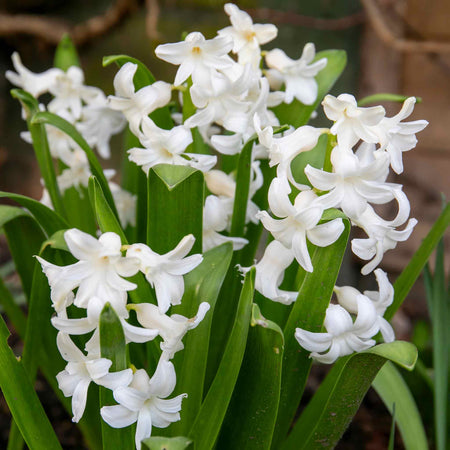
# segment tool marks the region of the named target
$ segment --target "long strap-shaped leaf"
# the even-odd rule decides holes
[[[101,313],[99,323],[100,344],[101,356],[112,361],[110,372],[117,372],[128,368],[126,345],[125,338],[122,326],[118,317],[111,305],[108,302],[104,307]],[[123,450],[132,450],[134,447],[134,437],[132,427],[130,426],[123,428],[112,428],[106,422],[102,421],[102,441],[104,450],[115,448]],[[116,404],[113,398],[112,391],[104,387],[100,387],[100,406],[112,405]]]
[[[8,243],[9,249],[15,265],[16,270],[21,280],[24,293],[28,300],[30,297],[34,261],[32,256],[38,253],[41,245],[45,238],[45,236],[34,218],[21,208],[7,205],[0,205],[0,228],[3,227]]]
[[[191,253],[202,253],[202,233],[204,186],[203,174],[199,171],[189,167],[164,164],[160,164],[150,169],[148,177],[148,201],[147,244],[156,252],[162,254],[174,249],[181,239],[188,234],[194,234],[195,242]]]
[[[296,128],[307,123],[313,111],[315,111],[323,98],[330,90],[343,71],[346,65],[347,59],[345,51],[341,50],[327,50],[316,53],[315,61],[323,58],[327,58],[327,66],[319,72],[315,79],[318,85],[318,92],[316,100],[312,105],[305,105],[296,99],[290,104],[283,104],[273,109],[275,113],[282,124],[288,124],[292,125]]]
[[[248,340],[243,362],[228,411],[220,434],[216,448],[225,450],[232,449],[261,450],[270,449],[278,408],[281,383],[281,372],[284,344],[283,333],[278,325],[264,318],[261,314],[258,306],[253,303],[253,307]]]
[[[61,450],[61,447],[35,391],[29,380],[28,375],[21,362],[19,362],[9,347],[7,343],[9,332],[2,318],[0,318],[0,387],[15,421],[29,448],[35,450]]]
[[[26,112],[28,128],[30,132],[36,157],[40,168],[41,174],[53,205],[56,211],[63,216],[65,216],[65,211],[58,185],[52,159],[50,152],[46,131],[43,123],[39,123],[33,122],[34,115],[39,112],[39,107],[38,102],[30,93],[17,89],[13,89],[10,94],[20,101]]]
[[[189,437],[193,439],[196,450],[208,450],[212,449],[219,433],[223,420],[225,416],[240,369],[245,349],[251,313],[252,302],[254,290],[254,284],[255,270],[253,269],[247,273],[242,290],[237,311],[236,317],[227,346],[223,354],[222,360],[217,373],[199,412],[192,428],[189,433]]]
[[[74,141],[85,153],[89,163],[90,169],[93,175],[96,176],[101,186],[105,196],[114,214],[118,217],[116,207],[107,181],[102,168],[95,154],[86,141],[76,129],[73,125],[58,115],[48,112],[40,111],[42,112],[36,112],[31,119],[31,124],[47,124],[57,128],[74,140]]]
[[[447,203],[445,208],[435,223],[406,267],[394,283],[394,300],[387,310],[384,316],[387,320],[390,320],[403,302],[412,287],[422,271],[432,252],[450,225],[450,203]]]
[[[185,339],[185,349],[176,355],[182,356],[182,363],[178,378],[176,393],[188,393],[188,397],[183,402],[180,421],[175,423],[169,428],[169,432],[174,436],[187,434],[191,427],[202,403],[204,392],[204,383],[209,345],[211,327],[216,301],[230,263],[232,255],[232,247],[229,242],[210,250],[204,254],[203,262],[191,272],[185,276],[185,292],[181,304],[172,308],[174,312],[192,318],[197,312],[201,301],[210,303],[210,309],[200,325],[196,329],[189,332]],[[175,364],[179,361],[175,360]]]
[[[311,361],[308,351],[300,347],[294,336],[295,331],[297,327],[314,332],[320,332],[324,321],[326,310],[329,304],[348,240],[350,226],[348,220],[344,220],[345,229],[338,240],[333,244],[325,248],[314,247],[312,258],[314,272],[305,274],[296,302],[295,301],[284,330],[285,344],[280,404],[272,448],[276,448],[286,435],[300,402],[311,366]]]
[[[304,411],[285,442],[279,449],[284,450],[309,450],[334,448],[350,422],[376,375],[386,361],[390,360],[410,370],[414,367],[417,356],[417,350],[412,343],[397,341],[389,344],[381,344],[361,353],[357,353],[340,359],[333,367]]]
[[[8,198],[17,202],[29,210],[31,214],[35,217],[37,221],[49,237],[59,230],[69,228],[69,226],[65,219],[57,213],[41,203],[31,198],[22,195],[0,191],[0,198]]]
[[[388,361],[378,373],[372,383],[372,386],[381,398],[389,411],[392,415],[395,406],[395,421],[399,429],[404,445],[407,450],[427,450],[428,445],[423,423],[413,396],[409,388],[398,369]]]
[[[3,308],[3,309],[11,323],[13,324],[14,328],[21,338],[24,339],[26,331],[26,317],[10,292],[0,277],[0,304]]]

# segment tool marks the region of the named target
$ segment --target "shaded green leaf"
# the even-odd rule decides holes
[[[274,323],[264,318],[261,314],[258,306],[253,304],[252,316],[246,350],[239,375],[216,448],[225,450],[230,449],[270,449],[278,408],[281,383],[281,370],[283,354],[284,340],[282,330]]]
[[[204,394],[204,382],[209,344],[212,319],[218,295],[230,263],[232,255],[232,245],[227,243],[212,249],[205,253],[201,264],[185,276],[185,292],[182,299],[181,305],[173,307],[174,313],[181,314],[187,317],[192,317],[197,313],[200,303],[205,301],[210,304],[210,308],[202,322],[197,328],[189,332],[185,339],[185,347],[183,352],[176,353],[182,357],[181,371],[176,364],[178,377],[176,393],[189,393],[187,398],[183,402],[183,407],[181,413],[181,421],[173,424],[170,429],[172,435],[184,434],[188,433],[201,406]]]
[[[272,448],[276,448],[286,435],[299,405],[310,370],[312,361],[309,357],[309,352],[300,347],[294,336],[295,331],[297,327],[314,332],[320,332],[332,294],[347,244],[350,227],[348,220],[344,220],[345,229],[337,241],[331,245],[323,248],[314,246],[310,253],[314,269],[313,273],[305,273],[299,290],[299,294],[293,306],[284,330],[285,342],[279,411],[274,436]]]
[[[121,323],[116,313],[110,304],[106,303],[100,315],[99,324],[99,332],[101,357],[109,359],[112,363],[109,372],[115,372],[120,371],[128,368],[125,337]],[[108,449],[117,448],[125,450],[134,448],[134,436],[132,426],[121,428],[112,428],[106,422],[102,421],[102,435],[103,449]],[[112,391],[104,387],[100,387],[100,406],[112,405],[116,404]]]
[[[73,42],[70,37],[70,35],[66,33],[62,37],[56,49],[54,59],[54,67],[58,68],[62,70],[67,71],[71,66],[75,66],[79,67],[81,66],[78,55],[77,51]]]
[[[25,196],[17,194],[0,191],[0,198],[8,198],[15,201],[24,207],[27,208],[44,230],[49,237],[57,231],[61,229],[68,229],[69,226],[63,217],[43,204],[35,200]]]
[[[166,437],[159,437],[155,436],[143,440],[142,444],[150,450],[183,450],[189,447],[192,442],[189,438],[184,437],[180,436],[170,438]]]
[[[374,104],[374,103],[378,104],[381,102],[389,101],[392,102],[399,102],[403,103],[409,97],[401,95],[388,93],[380,93],[372,95],[363,98],[358,101],[358,106],[365,106],[369,104]],[[421,103],[422,99],[419,97],[415,97],[417,103]]]
[[[192,439],[197,450],[209,450],[213,447],[218,435],[224,419],[240,369],[245,349],[251,313],[254,285],[255,269],[251,269],[246,275],[239,302],[235,321],[218,370],[189,434]]]
[[[157,253],[162,254],[174,249],[183,237],[189,234],[194,234],[195,242],[191,253],[202,253],[202,233],[204,190],[204,183],[203,174],[199,171],[186,166],[181,166],[161,164],[151,168],[148,177],[148,200],[147,243]]]
[[[57,449],[61,450],[61,447],[35,391],[21,362],[19,362],[9,347],[7,343],[9,332],[6,325],[0,316],[0,387],[14,419],[28,447],[34,450],[46,450]]]
[[[387,344],[381,344],[363,352],[357,353],[341,358],[333,367],[301,415],[285,442],[280,448],[284,450],[309,450],[329,448],[334,448],[350,422],[376,375],[383,365],[389,360],[409,369],[413,368],[417,357],[417,350],[412,343],[398,341]]]
[[[24,339],[26,330],[26,317],[19,306],[16,302],[11,294],[0,277],[0,303],[4,310],[8,318],[21,338]]]
[[[408,386],[405,382],[398,369],[392,364],[387,362],[380,370],[371,384],[383,401],[385,405],[394,418],[394,404],[395,406],[395,419],[403,440],[406,450],[426,450],[428,446],[424,428],[416,403]]]
[[[38,101],[30,94],[22,90],[17,89],[13,89],[10,94],[20,101],[26,113],[27,126],[30,132],[34,150],[45,186],[47,189],[53,206],[56,212],[65,217],[65,209],[62,201],[62,197],[58,186],[54,167],[50,151],[45,127],[43,123],[37,123],[33,122],[33,118],[39,111]]]

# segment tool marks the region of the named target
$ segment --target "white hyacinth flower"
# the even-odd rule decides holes
[[[371,339],[379,331],[378,316],[376,311],[371,301],[363,295],[357,296],[357,316],[354,322],[348,311],[339,305],[330,304],[327,309],[324,324],[326,332],[320,333],[311,332],[300,328],[296,328],[295,337],[301,346],[305,349],[312,352],[309,356],[322,363],[329,364],[335,362],[337,358],[356,352],[361,352],[375,345],[375,340]]]
[[[203,259],[202,255],[198,254],[187,256],[195,242],[195,237],[191,234],[184,237],[174,249],[167,253],[162,255],[155,252],[145,244],[134,244],[130,246],[127,251],[127,258],[137,259],[140,263],[140,271],[143,272],[147,280],[155,289],[158,305],[163,314],[169,309],[170,305],[180,304],[184,291],[184,282],[183,275],[191,271],[201,263]]]
[[[256,270],[255,283],[255,289],[267,298],[273,301],[288,305],[294,302],[298,296],[298,292],[294,291],[287,291],[278,289],[284,277],[285,270],[290,266],[294,259],[293,251],[288,249],[278,241],[274,240],[268,244],[262,258],[255,266]],[[251,268],[240,268],[244,273]]]
[[[229,198],[223,197],[218,197],[214,195],[210,195],[206,197],[203,213],[203,218],[202,249],[204,252],[227,242],[231,242],[233,246],[233,250],[241,250],[248,242],[245,238],[226,236],[219,233],[229,228],[233,207],[233,203]]]
[[[227,36],[232,37],[233,43],[232,53],[238,54],[238,63],[243,65],[250,63],[253,67],[258,68],[261,56],[260,46],[269,42],[276,38],[278,31],[274,24],[253,24],[252,18],[244,11],[240,10],[237,6],[231,3],[226,3],[223,8],[230,18],[231,26],[218,31],[219,36]]]
[[[112,362],[105,358],[101,358],[96,355],[91,355],[85,356],[65,333],[59,332],[57,336],[57,345],[62,357],[68,362],[65,369],[56,375],[59,387],[66,397],[72,397],[72,402],[73,422],[79,422],[84,412],[86,404],[88,389],[91,382],[98,384],[112,390],[126,386],[132,381],[132,369],[127,369],[116,372],[109,372]]]
[[[172,93],[171,85],[162,81],[158,81],[135,92],[133,80],[135,74],[138,66],[135,64],[128,62],[121,67],[114,79],[115,96],[109,96],[108,99],[110,108],[117,111],[121,111],[125,116],[129,123],[131,131],[137,136],[140,132],[141,121],[151,113],[157,109],[165,106],[169,103]]]
[[[380,154],[369,164],[362,162],[352,151],[336,146],[331,152],[331,161],[333,165],[333,174],[313,167],[308,164],[305,169],[305,173],[313,186],[322,191],[331,191],[320,197],[319,201],[325,209],[333,207],[341,207],[344,213],[353,220],[357,220],[360,215],[366,210],[368,203],[383,204],[387,203],[394,199],[401,199],[397,194],[397,186],[384,182],[388,174],[389,160],[386,154]]]
[[[155,49],[155,53],[158,58],[175,65],[179,65],[174,82],[174,86],[179,86],[191,76],[194,84],[207,84],[210,80],[216,70],[226,70],[234,64],[231,58],[227,55],[232,48],[233,44],[231,39],[227,37],[217,37],[207,41],[201,32],[192,32],[187,35],[184,41],[176,43],[172,43],[160,45]]]
[[[49,86],[49,91],[54,97],[48,105],[48,110],[58,115],[60,111],[68,109],[73,115],[75,119],[80,119],[83,106],[83,102],[90,103],[96,97],[102,94],[101,90],[95,87],[88,86],[84,85],[84,74],[81,68],[74,66],[70,66],[66,72],[62,71],[56,76],[53,84]]]
[[[382,335],[385,342],[391,342],[395,340],[395,335],[391,325],[389,323],[383,316],[387,308],[392,304],[394,296],[394,290],[392,285],[389,281],[385,272],[380,269],[374,271],[376,277],[379,289],[378,291],[364,291],[364,296],[370,299],[378,315],[378,324]],[[341,287],[335,286],[334,291],[336,294],[339,304],[345,308],[348,311],[354,314],[357,314],[358,304],[357,299],[361,294],[358,290],[350,286],[343,286]]]
[[[265,57],[266,63],[271,70],[268,71],[268,77],[270,82],[272,77],[280,78],[285,83],[285,102],[290,104],[295,98],[306,105],[311,105],[316,101],[318,92],[318,85],[315,77],[327,64],[327,58],[322,58],[317,61],[313,62],[315,55],[315,47],[313,43],[307,43],[304,48],[300,59],[294,60],[290,58],[280,49],[275,49],[268,52]]]
[[[121,253],[121,245],[120,237],[112,232],[102,234],[98,240],[92,236],[77,229],[70,229],[63,234],[70,252],[79,261],[74,264],[62,267],[51,264],[41,258],[37,257],[42,266],[44,272],[47,276],[51,289],[51,298],[57,311],[65,307],[70,300],[72,290],[78,287],[74,300],[76,307],[87,308],[92,297],[97,297],[106,302],[121,302],[126,303],[127,291],[135,289],[136,285],[122,278],[135,275],[139,268],[139,260],[123,257]]]
[[[138,370],[133,374],[133,379],[128,387],[120,387],[114,390],[113,395],[119,405],[102,407],[100,412],[104,421],[114,428],[123,428],[137,422],[135,438],[136,450],[140,450],[142,440],[151,436],[152,427],[165,428],[173,422],[180,420],[181,401],[188,395],[182,394],[170,399],[166,399],[174,390],[176,383],[176,374],[173,364],[166,360],[160,359],[156,370],[151,379],[143,368]]]
[[[331,120],[335,122],[330,131],[337,136],[337,140],[339,145],[345,148],[351,148],[361,139],[368,143],[377,143],[379,139],[373,127],[379,124],[382,119],[385,115],[385,109],[381,106],[369,107],[365,108],[357,106],[357,102],[353,95],[347,94],[340,94],[337,98],[331,95],[326,95],[322,103],[326,116]]]
[[[268,195],[270,208],[274,214],[282,219],[278,220],[271,217],[264,211],[260,211],[257,216],[261,221],[266,229],[271,232],[275,239],[281,242],[287,249],[291,249],[298,263],[308,272],[312,272],[313,268],[307,245],[307,239],[315,245],[322,247],[329,246],[338,239],[344,229],[344,224],[340,218],[318,225],[324,210],[313,191],[302,191],[296,197],[293,205],[289,199],[290,188],[286,179],[276,177],[271,184]]]
[[[158,127],[148,117],[143,119],[142,124],[142,131],[139,135],[139,139],[141,143],[145,148],[133,148],[128,150],[129,156],[129,160],[142,167],[143,171],[148,174],[150,168],[158,164],[162,164],[185,165],[193,167],[199,170],[208,170],[216,164],[217,157],[212,155],[207,155],[184,153],[185,148],[192,143],[192,134],[185,126],[176,126],[169,130],[162,129]]]
[[[80,121],[76,123],[76,127],[90,146],[96,148],[101,157],[105,159],[110,159],[110,147],[109,143],[111,136],[119,133],[124,129],[126,122],[124,115],[120,112],[112,109],[108,106],[108,102],[102,91],[91,102],[82,109]]]
[[[417,142],[415,134],[423,130],[429,123],[425,120],[419,120],[403,123],[402,121],[412,114],[416,100],[415,97],[409,97],[404,103],[399,113],[391,118],[384,117],[376,127],[375,125],[374,132],[379,135],[380,145],[380,150],[385,150],[389,154],[392,169],[398,174],[403,173],[403,168],[402,153],[411,150],[416,146]]]
[[[188,331],[196,328],[203,319],[210,308],[209,302],[202,302],[199,306],[196,316],[190,319],[178,314],[172,314],[171,316],[161,313],[159,308],[155,304],[146,303],[132,304],[128,305],[128,309],[136,311],[137,319],[140,324],[145,328],[158,330],[159,334],[162,338],[161,347],[162,353],[161,358],[169,360],[173,358],[175,353],[184,348],[182,341],[183,338]]]
[[[82,187],[88,187],[89,179],[91,175],[91,172],[88,160],[85,152],[79,148],[76,148],[69,153],[60,154],[60,159],[68,166],[57,178],[58,185],[61,192],[64,193],[68,188],[75,187],[78,191]]]
[[[28,92],[36,98],[49,91],[49,87],[53,85],[57,76],[64,72],[61,70],[56,68],[52,68],[42,73],[38,74],[32,72],[25,67],[22,63],[20,56],[16,51],[12,55],[12,62],[17,73],[9,70],[5,72],[5,77],[14,85]]]

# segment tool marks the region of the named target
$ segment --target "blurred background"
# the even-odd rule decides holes
[[[399,177],[393,177],[391,181],[403,184],[412,206],[411,216],[420,220],[410,239],[385,255],[382,267],[392,274],[391,281],[405,266],[439,214],[441,207],[441,193],[450,197],[450,66],[450,2],[446,0],[248,0],[235,3],[251,14],[255,23],[273,22],[279,29],[278,38],[264,48],[280,47],[292,58],[298,59],[305,43],[314,42],[317,50],[344,49],[348,55],[348,66],[331,93],[349,92],[359,98],[376,93],[387,92],[422,97],[422,103],[418,105],[411,120],[426,119],[431,124],[418,135],[419,146],[404,156],[405,172]],[[212,0],[0,0],[0,74],[12,68],[11,53],[18,50],[25,66],[36,73],[51,68],[55,46],[64,32],[69,32],[78,48],[87,84],[100,87],[108,94],[112,94],[116,67],[101,68],[103,55],[126,53],[146,63],[158,79],[171,80],[176,68],[157,59],[153,49],[160,43],[180,41],[183,32],[200,31],[208,38],[215,36],[217,30],[228,25],[228,18],[223,11],[223,1]],[[0,75],[0,190],[16,192],[36,198],[41,196],[39,173],[31,146],[20,139],[19,132],[25,130],[25,123],[21,120],[19,104],[10,97],[9,92],[12,86]],[[410,339],[415,330],[416,324],[426,320],[427,314],[423,286],[419,284],[411,293],[403,308],[395,318],[396,337]],[[379,424],[367,419],[378,403],[369,397],[360,414],[369,416],[356,421],[338,448],[361,448],[347,445],[345,439],[352,442],[360,437],[366,449],[386,448],[379,434],[373,432]],[[359,262],[348,257],[348,282],[363,289],[359,280]],[[0,236],[0,264],[9,259],[5,243]],[[111,165],[117,165],[119,160],[120,138],[116,138],[113,144],[117,151]],[[384,104],[390,116],[400,109],[400,104]],[[80,448],[76,441],[68,441],[66,448]],[[390,419],[388,415],[384,419],[389,433]]]

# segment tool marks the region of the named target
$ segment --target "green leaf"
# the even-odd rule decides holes
[[[206,396],[192,428],[188,435],[193,439],[196,450],[209,450],[213,447],[218,435],[230,401],[235,384],[237,380],[245,349],[251,313],[254,288],[255,269],[254,268],[246,275],[239,302],[235,321],[217,373]]]
[[[106,303],[101,313],[99,321],[99,332],[101,357],[109,359],[112,363],[110,368],[110,372],[117,372],[128,368],[125,337],[121,323],[116,313],[110,304]],[[134,436],[132,426],[121,428],[112,428],[106,422],[102,421],[102,433],[103,449],[108,449],[117,448],[125,450],[134,448]],[[116,404],[113,397],[112,391],[104,387],[100,387],[100,406],[112,405]]]
[[[58,68],[66,72],[71,66],[75,66],[79,67],[81,66],[78,55],[77,51],[74,44],[69,35],[70,34],[65,33],[62,37],[56,49],[54,59],[54,67]]]
[[[0,302],[8,318],[23,341],[25,336],[26,328],[26,316],[22,311],[5,285],[0,276]]]
[[[450,203],[447,203],[445,208],[436,221],[430,231],[424,239],[406,267],[394,283],[394,299],[392,304],[388,307],[384,316],[385,320],[390,320],[403,302],[418,277],[422,271],[433,250],[441,239],[450,224]]]
[[[396,432],[395,424],[396,412],[395,407],[395,403],[393,403],[391,415],[392,416],[391,429],[390,433],[388,446],[388,450],[395,450],[395,430]]]
[[[43,123],[37,123],[33,122],[33,118],[39,111],[38,101],[30,94],[22,90],[13,89],[10,94],[20,101],[26,113],[27,125],[31,135],[34,150],[45,186],[47,189],[53,206],[56,212],[65,217],[65,209],[62,201],[62,197],[58,186],[56,176],[50,151],[45,127]]]
[[[162,164],[151,168],[148,177],[148,199],[147,244],[159,254],[163,254],[175,248],[183,237],[192,233],[196,239],[191,253],[202,253],[202,231],[204,192],[204,183],[203,174],[199,171],[186,166],[181,166]]]
[[[201,264],[185,276],[185,292],[182,299],[181,305],[173,307],[174,313],[181,314],[189,318],[196,315],[200,303],[205,301],[210,304],[210,308],[202,322],[196,329],[189,331],[185,339],[185,347],[183,351],[178,353],[183,357],[180,371],[177,366],[178,379],[176,393],[188,393],[188,397],[183,402],[183,407],[181,411],[181,420],[173,424],[170,429],[172,435],[184,434],[188,433],[201,406],[204,394],[204,382],[209,344],[212,319],[217,298],[222,285],[232,257],[232,245],[227,243],[212,249],[205,253]]]
[[[381,344],[363,352],[357,353],[341,358],[332,368],[301,415],[284,444],[279,449],[284,450],[311,450],[329,448],[334,448],[350,422],[376,375],[386,361],[390,360],[410,370],[414,365],[417,358],[417,350],[412,343],[397,341],[387,344]]]
[[[372,386],[381,398],[389,411],[393,415],[395,404],[395,419],[404,443],[406,450],[424,450],[428,449],[428,444],[424,428],[416,403],[408,386],[405,382],[398,369],[392,364],[388,362],[380,370],[373,381]]]
[[[245,221],[248,201],[251,175],[252,151],[255,140],[252,136],[245,144],[239,156],[236,178],[236,187],[231,226],[230,231],[230,235],[234,237],[240,237],[244,236]]]
[[[64,233],[68,230],[59,230],[50,237],[50,238],[43,242],[43,243],[40,250],[40,254],[42,254],[47,247],[50,247],[56,250],[61,250],[66,252],[70,252],[64,237]]]
[[[36,450],[47,450],[56,449],[61,450],[61,447],[35,391],[29,380],[28,375],[21,362],[18,361],[7,343],[9,332],[2,318],[0,318],[0,387],[14,419],[18,426],[23,437],[29,448]]]
[[[125,55],[112,55],[103,57],[103,66],[105,67],[115,62],[119,68],[128,62],[137,65],[137,69],[133,79],[134,85],[136,91],[142,88],[152,84],[156,81],[154,76],[144,63],[135,58]],[[150,114],[150,118],[160,127],[166,129],[171,129],[173,126],[173,121],[170,114],[169,108],[167,107],[159,108]]]
[[[108,183],[103,172],[103,170],[98,160],[90,147],[85,140],[73,125],[61,117],[49,112],[36,112],[31,119],[31,123],[36,124],[47,124],[55,127],[72,138],[77,145],[84,151],[87,157],[92,174],[97,178],[107,200],[114,214],[118,217],[117,211],[114,202]]]
[[[252,316],[245,355],[233,395],[218,441],[216,448],[225,450],[230,449],[253,449],[257,450],[270,449],[278,408],[281,383],[281,371],[284,343],[282,330],[274,323],[264,318],[261,314],[258,306],[253,304]]]
[[[318,74],[315,78],[318,84],[318,93],[316,101],[311,105],[305,105],[296,99],[290,104],[283,104],[274,108],[273,109],[281,124],[292,124],[295,128],[307,124],[313,111],[315,111],[325,95],[328,93],[346,66],[347,58],[345,51],[341,50],[325,50],[317,53],[314,62],[322,58],[328,58],[327,66],[322,70]]]
[[[0,228],[3,228],[7,239],[10,252],[15,264],[16,271],[21,279],[23,290],[27,298],[30,298],[33,268],[34,262],[33,255],[37,254],[41,244],[45,237],[41,229],[33,217],[23,210],[21,208],[7,205],[0,205]]]
[[[189,447],[192,442],[189,438],[184,437],[180,436],[170,438],[166,437],[159,437],[155,436],[143,440],[142,443],[150,450],[183,450]]]
[[[94,236],[97,230],[96,226],[95,217],[91,208],[88,192],[88,189],[81,185],[78,189],[72,186],[64,191],[63,199],[67,214],[67,219],[71,227],[78,229]]]
[[[445,450],[447,438],[448,379],[449,365],[449,320],[450,316],[449,305],[449,294],[446,287],[444,257],[444,243],[442,239],[437,246],[435,269],[433,280],[432,278],[431,318],[433,337],[433,358],[434,380],[434,414],[436,437],[436,448],[439,450]]]
[[[272,448],[276,448],[286,435],[299,405],[310,370],[312,361],[309,357],[309,352],[300,347],[294,336],[295,331],[297,327],[314,332],[320,332],[340,268],[348,239],[350,227],[348,220],[344,220],[345,229],[338,240],[328,247],[314,247],[310,252],[314,269],[313,273],[305,273],[296,301],[293,305],[292,309],[284,329],[285,343],[280,403]]]
[[[292,162],[291,167],[293,177],[298,183],[311,186],[311,184],[308,179],[304,171],[305,167],[309,164],[313,167],[320,169],[324,167],[325,158],[327,149],[327,144],[328,140],[327,135],[322,135],[319,139],[317,144],[311,151],[303,152],[296,156]]]
[[[0,191],[0,198],[8,198],[15,201],[24,207],[27,208],[44,230],[49,237],[57,231],[61,229],[68,229],[69,226],[63,217],[62,217],[57,213],[41,203],[35,200],[25,196],[17,194]]]
[[[381,102],[389,101],[392,102],[399,102],[403,103],[409,97],[401,95],[388,93],[378,93],[380,94],[371,95],[364,98],[358,101],[358,106],[365,106],[369,104],[374,104],[374,103],[378,104]],[[422,99],[419,97],[415,97],[417,103],[421,103]]]

